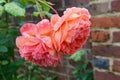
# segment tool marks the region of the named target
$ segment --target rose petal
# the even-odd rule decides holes
[[[90,20],[89,22],[90,15],[88,11],[89,10],[87,10],[83,8],[79,8],[74,7],[66,9],[66,11],[64,11],[64,15],[57,20],[57,22],[55,22],[53,35],[52,38],[53,36],[53,40],[52,40],[54,44],[54,45],[57,50],[58,51],[65,54],[72,54],[79,49],[80,49],[88,37],[90,29],[89,26],[90,28]]]
[[[60,15],[55,14],[53,15],[52,16],[50,22],[51,20],[51,26],[54,26],[60,17],[58,16]]]
[[[47,47],[52,48],[54,48],[51,46],[54,46],[50,43],[52,43],[51,38],[47,36],[42,36],[41,39],[42,41]]]
[[[16,46],[21,49],[22,48],[25,46],[31,46],[35,45],[39,43],[39,40],[35,38],[29,38],[22,36],[20,36],[16,38]]]
[[[25,36],[34,36],[36,33],[36,25],[31,23],[27,23],[23,25],[20,29],[21,34]]]
[[[37,26],[37,30],[38,34],[45,34],[50,32],[51,30],[51,26],[49,20],[45,19],[43,19],[43,20],[39,22],[36,26]]]
[[[54,26],[54,29],[52,30],[57,31],[64,22],[71,14],[72,12],[67,13],[69,14],[64,15],[58,20]]]

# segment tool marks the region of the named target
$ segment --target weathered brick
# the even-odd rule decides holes
[[[106,72],[101,72],[95,71],[94,74],[94,80],[120,80],[120,75],[116,75],[112,73]]]
[[[59,73],[58,78],[57,80],[68,80],[68,77],[63,75],[60,75]]]
[[[66,75],[63,77],[67,77],[65,78],[69,77],[73,77],[74,75],[73,74],[74,68],[70,67],[66,65],[63,66],[59,65],[55,67],[54,66],[53,71],[54,71],[61,74]],[[70,80],[68,79],[62,79],[65,80]]]
[[[85,54],[83,55],[85,56],[83,56],[85,60],[92,60],[93,58],[91,51],[91,49],[84,49]]]
[[[93,55],[105,56],[109,57],[107,56],[111,57],[113,57],[111,56],[119,58],[120,56],[120,47],[118,46],[105,45],[101,45],[99,46],[94,46],[92,47],[92,51]]]
[[[60,73],[65,74],[67,74],[67,70],[68,70],[67,66],[63,66],[59,65],[55,67],[54,68],[53,70]]]
[[[105,31],[92,31],[91,34],[92,41],[97,42],[105,42],[109,40],[109,32]]]
[[[90,39],[88,39],[83,46],[83,48],[91,48],[92,46]]]
[[[114,11],[119,12],[120,10],[120,0],[115,0],[111,2],[111,10]]]
[[[120,72],[120,61],[116,60],[114,60],[112,68],[113,68],[113,72],[114,71]]]
[[[113,42],[120,42],[120,31],[116,32],[113,32]]]
[[[92,26],[91,24],[92,28],[114,28],[116,28],[114,27],[119,28],[120,28],[120,16],[114,16],[112,17],[96,17],[95,19],[95,17],[91,19],[91,20]]]
[[[30,14],[26,14],[25,19],[26,22],[32,22],[33,20],[33,16]]]
[[[93,61],[93,65],[98,68],[101,69],[109,69],[109,60],[108,59],[96,58],[94,56]]]
[[[35,7],[28,7],[30,8],[26,8],[26,12],[29,13],[33,13],[35,9],[33,8]]]
[[[108,1],[104,3],[97,3],[91,4],[89,5],[89,9],[92,15],[93,14],[94,15],[106,13],[110,11],[109,9],[109,5]]]
[[[67,7],[76,6],[88,4],[90,0],[64,0],[65,2],[65,4]]]
[[[72,76],[71,77],[70,75],[69,80],[76,80],[76,77]]]

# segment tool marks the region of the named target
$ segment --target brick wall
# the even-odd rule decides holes
[[[82,7],[86,7],[90,12],[92,16],[91,21],[92,22],[91,29],[91,35],[87,42],[84,46],[83,48],[85,49],[87,55],[92,53],[93,58],[94,74],[94,80],[120,80],[120,0],[48,0],[55,4],[54,7],[58,11],[61,16],[62,14],[62,13],[66,8],[75,6]],[[61,64],[54,68],[42,68],[43,71],[50,70],[51,73],[58,73],[59,75],[59,80],[75,80],[73,75],[72,72],[76,65],[77,66],[79,64],[67,58],[69,57],[65,57],[64,60],[63,64]],[[26,18],[30,18],[32,17],[28,17]]]
[[[94,80],[120,80],[120,0],[96,0],[94,4],[90,5],[92,6],[92,11],[91,9],[93,15],[91,21],[92,21],[91,30],[92,50],[91,48],[93,54],[93,58],[94,74]]]

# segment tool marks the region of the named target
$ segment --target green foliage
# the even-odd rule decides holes
[[[0,52],[7,52],[8,50],[6,46],[0,46]]]
[[[1,17],[4,11],[4,7],[0,5],[0,15]]]
[[[9,3],[5,4],[4,8],[5,6],[5,11],[14,16],[25,16],[25,9],[22,8],[17,5],[16,3],[13,2]]]
[[[19,34],[19,28],[25,23],[24,19],[25,17],[26,9],[30,7],[33,7],[35,11],[32,13],[36,12],[40,13],[37,16],[40,15],[41,12],[37,9],[35,0],[0,0],[0,80],[57,80],[57,76],[55,73],[52,77],[49,73],[49,71],[46,72],[46,75],[38,66],[31,64],[27,62],[26,62],[18,56],[18,52],[14,51],[16,50],[15,41],[16,38]],[[39,5],[40,3],[42,9],[42,13],[47,12],[49,15],[49,12],[50,8],[44,4],[43,4],[39,2]],[[16,21],[14,25],[12,19],[15,19]]]
[[[36,4],[36,7],[38,10],[37,14],[39,14],[41,18],[44,18],[46,14],[48,17],[52,17],[49,15],[48,16],[50,8],[53,9],[51,5],[54,5],[52,3],[48,2],[45,0],[37,0],[39,1],[35,0]],[[34,12],[33,15],[36,15]]]
[[[78,51],[74,54],[69,57],[75,61],[80,61],[81,60],[83,55],[85,54],[84,50],[80,50]]]
[[[32,7],[34,8],[33,15],[38,17],[39,15],[41,18],[45,18],[46,16],[50,18],[52,14],[48,12],[51,10],[49,9],[53,9],[52,6],[53,4],[45,0],[0,0],[0,80],[57,80],[57,75],[55,74],[54,73],[52,77],[50,73],[50,72],[46,70],[42,70],[41,68],[37,66],[24,61],[23,59],[19,58],[18,54],[14,51],[16,50],[15,41],[16,38],[19,34],[19,28],[25,23],[24,19],[26,11],[27,8]],[[72,59],[77,62],[80,62],[80,65],[76,67],[76,68],[73,73],[76,75],[77,80],[93,80],[93,73],[91,68],[89,68],[89,65],[90,61],[85,61],[87,60],[83,59],[84,51],[82,50],[83,51],[79,51],[70,57]],[[16,20],[16,22],[14,26],[13,27],[12,22],[11,18],[15,18]]]
[[[34,5],[35,4],[35,0],[18,0],[20,1],[16,0],[16,2],[20,3],[23,7],[30,7]]]
[[[17,78],[17,79],[22,80],[57,80],[57,76],[55,73],[52,77],[49,72],[50,71],[44,71],[39,67],[33,64],[27,63],[29,62],[24,62],[25,67],[23,68],[25,68],[23,74],[18,75]],[[21,71],[23,71],[22,69]],[[34,76],[34,77],[33,78],[33,76]]]
[[[46,0],[43,0],[43,2],[41,2],[41,6],[43,6],[43,10],[46,12],[49,12],[50,8],[49,6],[48,8],[49,4],[47,4]]]
[[[44,12],[45,14],[45,16],[46,14],[49,19],[52,15],[52,14],[48,12]],[[41,13],[39,12],[33,12],[33,15],[36,17]]]
[[[4,0],[0,0],[0,4],[3,3],[7,2]]]
[[[76,76],[77,80],[93,80],[93,70],[92,65],[90,61],[84,58],[85,51],[83,50],[81,50],[72,55],[71,56],[70,58],[74,60],[75,62],[79,62],[80,64],[74,69],[73,74]]]

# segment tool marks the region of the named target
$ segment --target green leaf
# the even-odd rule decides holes
[[[52,14],[48,12],[44,12],[46,16],[47,14],[48,18],[51,18]]]
[[[23,16],[21,17],[25,16],[25,9],[22,8],[17,5],[16,3],[12,2],[10,3],[5,4],[5,11],[14,16]]]
[[[50,77],[46,77],[46,80],[52,80],[52,78]]]
[[[42,3],[41,4],[41,5],[43,9],[45,12],[49,12],[50,8],[46,5]]]
[[[31,70],[34,68],[31,64],[29,67],[28,65],[28,69]]]
[[[12,77],[23,64],[25,62],[22,60],[17,60],[13,62],[3,67],[2,67],[0,71],[4,73],[3,74],[5,75],[6,80],[13,80]],[[3,80],[3,79],[2,78],[2,80]]]
[[[1,39],[0,42],[0,44],[3,44],[7,42],[9,40],[7,39]]]
[[[39,12],[33,12],[33,16],[38,17],[38,15],[41,13]]]
[[[87,68],[87,64],[83,64],[78,66],[77,65],[77,69],[81,71],[86,69]]]
[[[9,63],[7,60],[5,60],[0,63],[3,65],[5,65]]]
[[[73,73],[73,74],[77,74],[78,72],[78,70],[74,70]]]
[[[0,22],[0,28],[4,28],[4,30],[7,26],[6,21],[3,19],[1,19]],[[0,31],[1,33],[1,29]],[[0,36],[1,38],[1,34]],[[9,20],[8,19],[8,21],[9,21]],[[3,33],[3,30],[2,31]]]
[[[84,55],[84,51],[83,50],[79,50],[81,51],[78,51],[72,55],[71,54],[70,59],[73,59],[75,61],[80,61],[83,55]]]
[[[3,3],[7,2],[4,0],[0,0],[0,4]]]
[[[25,76],[24,74],[20,74],[16,77],[19,79]]]
[[[35,0],[29,0],[29,2],[35,3]]]
[[[27,6],[28,4],[28,0],[19,0],[20,2],[23,6]]]
[[[7,52],[8,50],[6,46],[0,46],[0,52]]]
[[[4,7],[0,5],[0,15],[1,17],[4,11]]]

